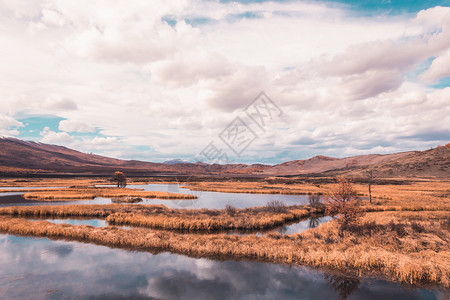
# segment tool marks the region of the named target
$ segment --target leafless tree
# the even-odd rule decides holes
[[[313,208],[322,208],[323,206],[323,204],[321,200],[321,196],[316,194],[312,194],[308,196],[309,205]]]
[[[369,196],[369,200],[372,205],[372,190],[371,190],[373,179],[373,170],[369,170],[368,173],[368,182]]]
[[[330,214],[338,217],[338,221],[341,226],[340,229],[341,231],[351,224],[355,222],[362,213],[358,196],[356,191],[351,183],[345,178],[341,177],[342,178],[338,178],[338,186],[333,190],[331,192],[327,198],[327,212]]]

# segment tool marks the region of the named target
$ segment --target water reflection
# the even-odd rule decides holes
[[[300,221],[283,227],[277,230],[280,234],[290,235],[291,234],[300,233],[306,230],[313,228],[315,228],[321,224],[325,223],[331,220],[332,218],[328,216],[322,217],[321,217],[316,216],[309,219]]]
[[[341,299],[341,292],[335,290],[335,287],[349,286],[336,279],[325,279],[323,273],[306,268],[241,261],[220,261],[190,258],[185,256],[163,253],[156,255],[143,252],[134,252],[75,242],[53,241],[46,239],[33,239],[0,234],[0,299],[30,299],[58,299],[65,298],[88,299],[117,299],[122,298],[145,299],[278,299]],[[377,280],[363,279],[353,290],[348,299],[436,299],[437,291],[418,289],[410,290],[393,283]]]
[[[303,195],[255,194],[233,193],[190,191],[189,189],[181,188],[177,185],[157,184],[150,184],[146,185],[127,185],[128,188],[142,189],[146,191],[158,191],[167,192],[169,186],[173,186],[181,193],[196,195],[200,198],[192,200],[181,200],[177,199],[173,200],[161,199],[143,199],[143,201],[134,205],[151,204],[162,204],[168,207],[175,208],[196,208],[223,209],[227,203],[231,203],[236,208],[244,208],[258,206],[265,206],[268,201],[273,200],[279,200],[283,202],[287,205],[296,205],[307,204],[307,197]],[[9,192],[11,193],[0,193],[0,207],[3,206],[62,205],[87,204],[112,204],[111,198],[98,197],[92,200],[60,201],[61,202],[35,201],[30,201],[23,198],[20,193]],[[5,196],[17,196],[12,200]],[[19,187],[24,189],[29,187]]]
[[[161,192],[174,191],[186,194],[196,195],[199,199],[191,200],[166,200],[154,199],[150,201],[155,204],[163,204],[172,208],[198,208],[221,209],[225,208],[226,204],[230,204],[237,208],[244,208],[258,206],[265,206],[269,200],[279,200],[283,202],[287,205],[302,205],[308,203],[307,196],[303,195],[292,195],[270,194],[257,194],[235,193],[208,192],[206,191],[192,191],[185,188],[181,188],[182,185],[170,184],[149,184],[147,185],[129,185],[128,188],[140,188],[149,191],[163,191]]]
[[[95,227],[107,227],[108,223],[104,220],[98,219],[32,219],[35,220],[43,220],[56,224],[60,224],[81,225],[87,225]]]
[[[337,275],[333,275],[325,273],[324,278],[328,283],[336,292],[339,296],[341,300],[345,300],[354,292],[358,289],[361,283],[361,282],[358,278],[346,277]]]
[[[321,224],[320,219],[319,217],[311,217],[309,220],[309,226],[308,226],[311,230],[311,228],[315,228],[319,226]]]

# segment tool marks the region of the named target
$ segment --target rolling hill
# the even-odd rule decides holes
[[[0,138],[0,174],[6,175],[45,174],[73,174],[96,175],[108,175],[115,171],[120,170],[131,176],[198,175],[251,176],[304,176],[308,175],[321,176],[335,176],[339,175],[362,176],[366,171],[371,170],[379,177],[425,177],[450,178],[450,144],[423,151],[412,151],[383,155],[373,154],[342,158],[335,158],[323,156],[316,156],[309,159],[289,161],[274,166],[259,164],[248,165],[244,164],[216,165],[210,165],[202,163],[188,163],[184,161],[173,160],[165,163],[156,163],[132,160],[123,160],[79,152],[65,147],[21,140],[12,138]]]

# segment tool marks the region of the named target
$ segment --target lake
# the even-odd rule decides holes
[[[246,261],[222,261],[200,258],[194,258],[168,253],[153,254],[144,252],[136,252],[76,242],[56,241],[44,238],[29,238],[0,234],[0,299],[29,299],[32,294],[33,299],[59,299],[63,298],[90,299],[116,299],[121,298],[144,299],[324,299],[446,299],[443,290],[427,288],[414,288],[378,279],[357,279],[333,275],[305,267],[298,267]],[[177,185],[150,184],[148,185],[130,185],[129,188],[140,188],[149,191],[161,191],[178,192],[196,195],[200,198],[193,200],[173,200],[147,199],[136,205],[147,204],[161,204],[175,208],[224,208],[227,203],[237,208],[264,206],[269,200],[281,200],[287,205],[307,204],[307,196],[287,195],[230,193],[190,191]],[[0,206],[33,205],[106,204],[112,203],[110,198],[97,198],[93,200],[50,202],[26,201],[19,193],[12,191],[0,194]],[[273,230],[281,234],[299,233],[328,221],[331,217],[321,217],[291,223]],[[95,219],[75,219],[46,219],[51,222],[100,227],[109,226],[105,220]],[[229,231],[230,234],[266,234],[267,232],[242,233]]]
[[[332,275],[308,268],[244,261],[221,261],[190,257],[167,253],[154,254],[116,249],[84,243],[61,241],[54,241],[44,238],[29,238],[6,235],[0,235],[0,299],[7,299],[120,299],[124,298],[133,299],[345,299],[377,299],[390,300],[439,299],[444,293],[438,290],[412,289],[383,280],[369,279],[360,280]]]
[[[258,194],[232,193],[211,192],[201,191],[192,191],[188,189],[179,187],[182,185],[172,184],[150,184],[146,185],[128,185],[129,188],[143,189],[147,191],[158,191],[180,193],[196,195],[198,199],[187,200],[147,199],[143,199],[143,201],[135,205],[150,204],[162,204],[171,208],[199,208],[220,209],[225,208],[226,204],[230,204],[237,208],[244,208],[258,206],[265,206],[269,200],[279,200],[288,205],[300,205],[308,203],[307,196],[303,195]],[[111,198],[106,198],[98,197],[92,200],[63,201],[59,202],[31,201],[26,200],[20,197],[22,193],[12,192],[0,193],[0,206],[42,205],[62,205],[85,204],[111,204]],[[5,196],[16,196],[15,201],[8,201]],[[22,189],[28,189],[28,187],[22,187]]]

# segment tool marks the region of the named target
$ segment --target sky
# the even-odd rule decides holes
[[[336,157],[427,149],[450,142],[450,1],[358,1],[354,0],[308,1],[215,1],[209,0],[133,1],[0,0],[0,135],[69,147],[80,151],[113,157],[160,162],[173,159],[208,162],[217,157],[224,162],[273,164],[320,155]]]

